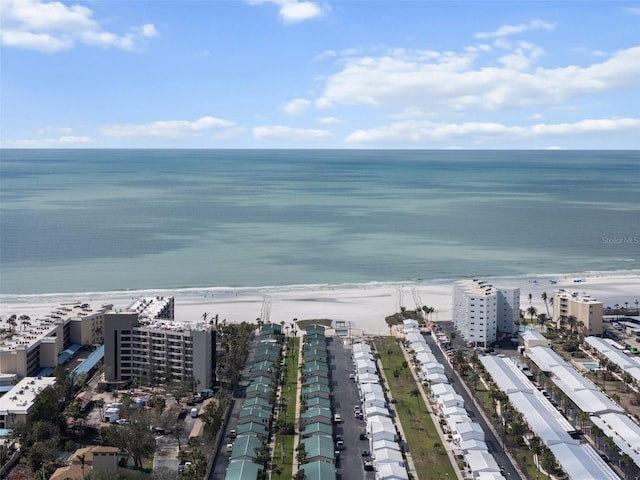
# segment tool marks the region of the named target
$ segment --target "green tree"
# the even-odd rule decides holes
[[[111,445],[119,448],[124,456],[132,460],[136,467],[142,468],[142,459],[151,455],[155,450],[156,444],[155,439],[150,429],[150,424],[148,416],[145,412],[139,412],[131,416],[131,423],[128,425],[111,425],[102,429],[101,434],[104,444]]]

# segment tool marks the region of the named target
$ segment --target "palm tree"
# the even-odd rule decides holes
[[[530,316],[530,320],[532,324],[533,322],[534,317],[537,315],[537,310],[535,307],[531,306],[527,308],[527,312]]]
[[[627,453],[623,453],[623,454],[620,459],[621,463],[624,467],[625,478],[629,478],[629,471],[630,469],[635,463],[632,457],[630,457]]]
[[[533,436],[529,441],[529,446],[534,456],[534,462],[538,471],[540,467],[539,463],[539,456],[543,450],[543,444],[541,439],[537,436]]]
[[[551,317],[551,315],[549,309],[549,298],[546,292],[542,292],[541,297],[544,303],[546,309],[547,315],[547,317]]]
[[[25,330],[25,326],[27,326],[31,325],[30,321],[30,317],[27,315],[21,315],[19,318],[19,319],[21,323],[21,330]]]
[[[7,324],[10,325],[12,334],[14,332],[17,325],[17,317],[14,313],[14,315],[11,315],[6,321]]]
[[[567,322],[570,328],[570,332],[569,336],[570,338],[572,337],[574,332],[574,328],[576,327],[578,322],[576,317],[573,315],[569,315],[567,318]]]
[[[419,398],[421,394],[419,389],[417,388],[415,388],[409,392],[409,395],[415,398],[416,398],[417,405],[419,408],[419,404],[418,399]]]
[[[542,330],[548,318],[544,313],[538,315],[538,323],[540,326]]]

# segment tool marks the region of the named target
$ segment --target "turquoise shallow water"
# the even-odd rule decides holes
[[[640,153],[620,151],[346,151],[309,150],[1,150],[0,171],[0,295],[215,286],[250,286],[445,279],[472,276],[504,276],[564,272],[640,269]]]

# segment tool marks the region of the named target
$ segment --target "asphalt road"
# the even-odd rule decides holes
[[[349,345],[345,345],[343,339],[335,338],[328,342],[329,363],[331,370],[331,385],[333,396],[334,413],[341,413],[343,421],[335,426],[335,435],[341,435],[345,445],[344,450],[340,451],[340,455],[336,465],[337,480],[374,480],[374,472],[364,472],[363,461],[364,459],[361,454],[363,449],[368,449],[368,442],[359,438],[360,433],[365,431],[366,425],[364,421],[355,418],[353,407],[360,404],[358,392],[356,383],[349,378],[349,374],[354,372],[353,364],[351,358],[351,349]]]
[[[460,379],[437,344],[437,342],[430,335],[425,338],[438,360],[445,368],[445,374],[450,380],[452,386],[458,394],[460,394],[464,400],[466,409],[474,421],[480,425],[485,433],[485,440],[490,452],[494,457],[499,466],[504,469],[503,475],[508,479],[516,479],[521,478],[508,456],[501,447],[502,443],[497,439],[476,407],[466,388],[462,385]]]
[[[228,437],[229,432],[233,429],[237,430],[237,425],[239,418],[239,413],[244,403],[245,397],[245,390],[249,383],[249,371],[254,362],[256,348],[257,346],[257,339],[252,336],[249,346],[247,360],[241,374],[238,387],[234,390],[232,411],[230,416],[229,421],[226,425],[225,436],[221,444],[221,448],[216,452],[214,467],[208,480],[224,480],[229,463],[229,458],[226,449],[226,444],[234,441]]]

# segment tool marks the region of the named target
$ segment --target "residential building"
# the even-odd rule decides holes
[[[104,361],[105,381],[110,382],[134,382],[142,384],[156,384],[170,379],[193,384],[194,389],[208,389],[213,387],[215,376],[215,363],[216,331],[210,324],[199,322],[179,322],[152,317],[143,317],[136,310],[105,314],[104,323]],[[146,309],[152,308],[147,304]]]
[[[27,422],[29,413],[33,406],[37,396],[44,389],[55,384],[55,377],[26,377],[21,380],[10,390],[0,398],[0,429],[10,429],[14,425]]]
[[[597,336],[602,335],[603,327],[603,304],[585,293],[569,292],[563,289],[560,289],[554,292],[553,301],[553,320],[559,328],[563,325],[567,328],[572,328],[576,331],[580,331],[586,336]],[[575,318],[575,326],[569,326],[570,317]]]
[[[453,299],[453,320],[456,328],[467,342],[482,346],[487,346],[499,340],[506,335],[511,335],[517,331],[517,322],[519,318],[520,300],[520,289],[498,288],[484,281],[476,280],[463,280],[455,283]]]

